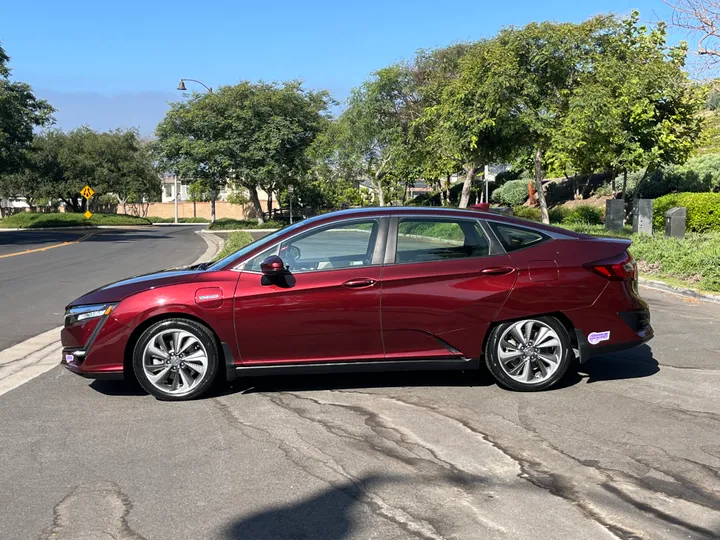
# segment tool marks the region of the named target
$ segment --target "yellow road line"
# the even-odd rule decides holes
[[[10,253],[8,254],[0,255],[0,259],[5,258],[26,254],[45,251],[51,249],[79,243],[86,239],[95,233],[90,233],[76,240],[52,245],[41,248],[30,249],[22,251]]]

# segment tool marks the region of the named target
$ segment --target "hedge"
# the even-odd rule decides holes
[[[560,206],[549,209],[549,215],[551,223],[555,224],[576,225],[598,225],[603,223],[604,216],[603,209],[589,205],[580,205],[571,208]],[[532,207],[519,206],[514,208],[514,216],[522,218],[537,221],[541,221],[541,213],[540,208]]]
[[[665,229],[665,212],[674,207],[687,207],[687,230],[697,232],[720,231],[720,193],[673,193],[654,199],[653,212],[653,224],[656,229]]]
[[[528,180],[513,180],[508,182],[497,188],[492,192],[491,199],[496,202],[512,206],[519,205],[525,202],[529,198],[528,187]]]

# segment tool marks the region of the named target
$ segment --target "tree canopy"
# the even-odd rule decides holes
[[[281,84],[243,82],[236,85],[221,87],[213,93],[195,94],[186,101],[173,103],[170,110],[156,129],[158,150],[165,167],[180,174],[182,178],[204,182],[210,195],[214,219],[214,201],[220,188],[228,182],[239,188],[247,189],[259,221],[263,222],[263,210],[260,205],[257,189],[263,189],[270,195],[297,178],[302,178],[310,167],[307,150],[328,122],[325,113],[330,101],[329,93],[305,90],[298,81]]]

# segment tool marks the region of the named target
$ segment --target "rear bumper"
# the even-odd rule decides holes
[[[647,342],[654,337],[654,329],[648,324],[644,329],[637,332],[637,339],[633,339],[626,341],[604,345],[591,345],[588,340],[587,336],[579,329],[575,329],[578,345],[579,361],[582,363],[593,357],[629,349],[639,346]]]

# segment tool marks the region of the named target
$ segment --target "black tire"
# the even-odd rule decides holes
[[[529,392],[546,390],[557,384],[565,375],[574,358],[574,354],[569,334],[564,325],[554,317],[548,316],[529,317],[519,321],[517,320],[499,324],[492,329],[488,338],[484,352],[486,365],[499,385],[509,390]],[[557,354],[558,360],[556,369],[547,378],[538,382],[521,382],[509,375],[500,360],[500,342],[503,336],[512,326],[535,321],[541,326],[545,325],[554,331],[560,343],[561,349]],[[534,374],[541,379],[539,370],[536,366]],[[547,369],[547,364],[543,364],[543,368]],[[530,362],[531,370],[534,363]],[[534,360],[537,367],[538,361]],[[524,360],[516,360],[520,362]]]
[[[133,369],[137,380],[144,390],[160,400],[167,401],[184,401],[200,397],[210,389],[217,375],[220,359],[216,340],[213,334],[205,325],[191,320],[180,318],[172,318],[162,320],[153,324],[144,331],[136,343],[133,352]],[[163,390],[151,382],[146,372],[143,355],[150,341],[163,333],[175,330],[191,334],[201,345],[206,353],[207,365],[204,373],[193,380],[193,384],[190,391],[178,394],[171,393]],[[185,374],[192,371],[186,369]],[[175,371],[180,370],[179,366]]]

